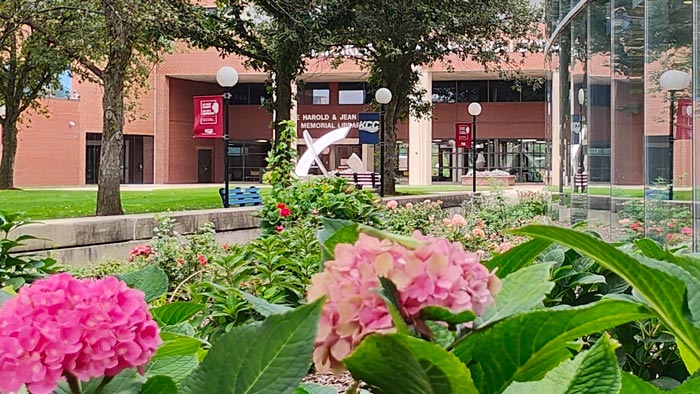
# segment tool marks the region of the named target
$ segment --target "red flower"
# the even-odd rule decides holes
[[[230,248],[230,246],[226,243],[222,244],[223,251],[224,250],[228,251]]]
[[[178,267],[182,267],[183,266],[185,262],[184,259],[180,258],[177,261],[177,265]]]
[[[280,209],[280,216],[285,217],[287,217],[291,215],[291,211],[287,208],[285,207]]]
[[[278,232],[282,232],[284,230],[284,226],[280,225],[276,227],[276,231]]]
[[[284,203],[279,203],[275,206],[279,209],[283,209],[286,208],[286,204]]]
[[[201,265],[204,266],[206,265],[207,261],[206,257],[205,257],[202,255],[198,255],[197,258]]]

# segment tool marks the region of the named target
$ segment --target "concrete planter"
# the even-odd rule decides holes
[[[476,176],[476,182],[477,186],[488,186],[492,185],[503,186],[515,186],[515,175],[510,175],[508,176]],[[467,186],[472,185],[472,175],[462,175],[461,178],[461,184]]]

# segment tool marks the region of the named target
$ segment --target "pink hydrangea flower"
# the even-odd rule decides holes
[[[412,209],[414,205],[413,204],[409,202],[410,203],[406,203],[405,206],[406,209]]]
[[[398,202],[395,200],[389,200],[391,201],[387,202],[386,207],[389,209],[396,209],[398,206]]]
[[[477,237],[481,238],[485,237],[485,231],[478,227],[472,230],[472,234]]]
[[[419,248],[412,250],[398,244],[361,234],[355,245],[340,244],[335,247],[335,260],[326,262],[324,271],[314,276],[307,299],[312,300],[327,295],[318,331],[313,358],[317,370],[341,372],[343,368],[341,361],[369,334],[390,332],[394,330],[392,319],[384,302],[374,291],[381,287],[378,277],[386,277],[396,285],[403,315],[411,317],[418,317],[420,310],[426,306],[442,306],[454,312],[472,310],[478,315],[483,314],[485,307],[494,301],[492,296],[500,287],[500,281],[482,265],[475,254],[465,252],[462,245],[442,239],[421,235],[417,231],[413,236],[425,242]]]
[[[148,245],[139,245],[131,249],[129,256],[129,261],[133,261],[136,257],[141,256],[149,257],[152,253],[152,248]]]
[[[459,227],[467,225],[467,221],[466,220],[462,215],[456,214],[452,217],[451,223],[454,227],[455,226]]]
[[[682,229],[681,227],[680,233],[686,235],[692,235],[692,229],[689,227],[683,227]]]
[[[113,277],[97,280],[78,280],[64,273],[41,280],[20,289],[17,296],[5,302],[0,310],[0,392],[8,393],[18,391],[24,383],[32,394],[52,393],[65,371],[82,380],[104,376],[114,376],[128,368],[145,366],[161,342],[158,325],[151,319],[142,291],[127,288],[126,284]]]

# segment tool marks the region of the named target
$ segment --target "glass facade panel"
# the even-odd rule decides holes
[[[551,211],[553,217],[564,224],[586,219],[605,237],[614,241],[630,240],[642,236],[649,236],[666,245],[691,245],[696,250],[699,210],[694,208],[700,198],[700,161],[694,109],[700,104],[700,83],[694,77],[700,65],[700,17],[700,0],[545,0],[547,40],[545,82],[546,118],[546,182],[555,194]]]

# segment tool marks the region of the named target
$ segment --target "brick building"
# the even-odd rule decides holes
[[[233,89],[233,102],[230,113],[230,172],[232,181],[256,182],[260,180],[271,138],[271,116],[260,104],[265,99],[264,74],[247,69],[242,65],[244,59],[233,56],[223,59],[213,50],[203,51],[180,47],[152,69],[148,89],[137,98],[138,109],[131,113],[125,128],[122,178],[124,183],[203,183],[223,181],[223,147],[222,140],[193,139],[194,96],[222,94],[223,90],[215,81],[216,70],[225,65],[234,67],[239,73],[239,82]],[[525,87],[522,91],[513,90],[510,83],[484,71],[478,64],[453,59],[451,72],[445,63],[421,71],[421,84],[435,104],[431,118],[412,119],[398,128],[400,173],[401,183],[429,184],[433,181],[457,182],[471,164],[471,155],[454,145],[454,122],[470,120],[466,109],[470,101],[481,101],[484,110],[479,118],[477,147],[487,169],[500,169],[513,173],[520,182],[541,182],[545,159],[545,107],[543,90]],[[101,122],[101,87],[64,75],[62,91],[44,100],[49,117],[29,113],[20,128],[15,177],[17,187],[96,184],[99,162]],[[305,128],[316,138],[342,123],[357,124],[357,113],[369,109],[365,82],[368,74],[350,60],[333,69],[328,59],[319,58],[308,65],[294,114],[298,121],[299,137]],[[355,128],[346,140],[323,153],[322,157],[329,168],[341,167],[352,152],[358,153],[370,169],[373,163],[372,146],[359,145]],[[543,58],[540,53],[524,57],[523,71],[530,76],[544,77]],[[304,141],[299,139],[299,149],[303,150]]]

